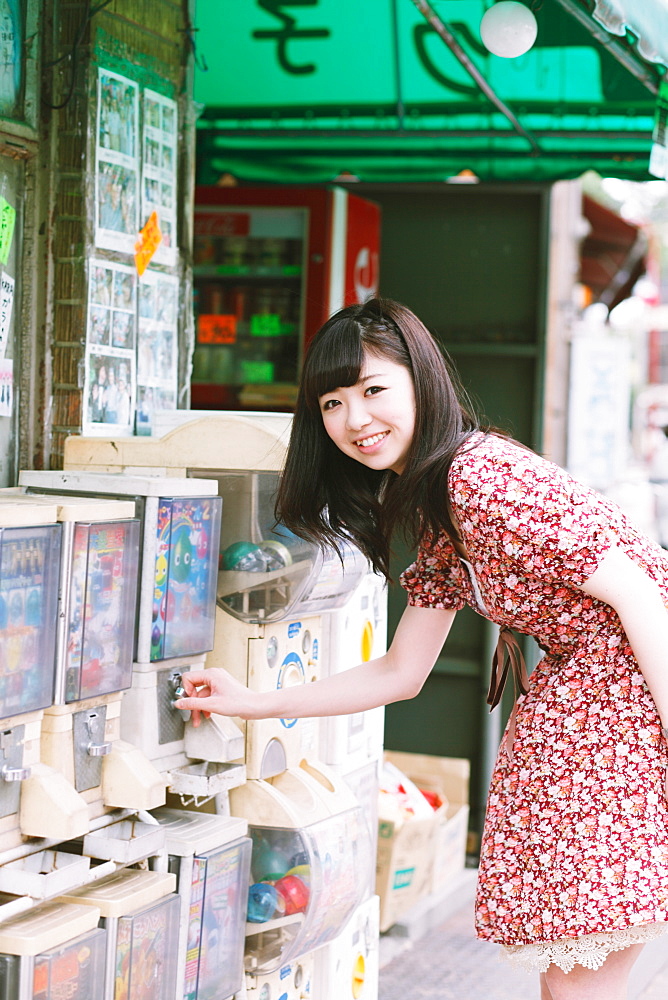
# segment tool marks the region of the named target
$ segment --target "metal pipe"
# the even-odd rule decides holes
[[[574,0],[557,0],[557,3],[583,25],[594,38],[598,42],[606,49],[634,76],[654,95],[658,94],[659,85],[658,80],[658,70],[654,77],[650,70],[638,62],[631,51],[615,39],[611,35],[603,26],[599,26],[592,16]]]
[[[426,0],[411,0],[486,96],[508,120],[512,125],[516,132],[529,142],[535,155],[539,155],[542,151],[534,136],[523,127],[512,111],[499,97],[485,79],[449,29]]]

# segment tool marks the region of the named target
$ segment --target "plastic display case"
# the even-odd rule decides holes
[[[2,527],[0,523],[0,719],[46,708],[53,701],[61,528],[59,524],[39,524],[29,527]],[[3,510],[0,505],[0,522]]]
[[[138,566],[139,521],[118,521],[72,524],[71,541],[71,575],[63,580],[64,605],[68,609],[65,616],[62,689],[56,694],[66,703],[126,689],[131,685]]]
[[[104,997],[109,1000],[173,1000],[176,995],[177,950],[180,907],[179,897],[174,894],[175,876],[171,874],[123,869],[60,899],[87,906],[99,913],[106,932],[107,952]]]
[[[352,546],[345,546],[343,562],[335,552],[323,552],[316,546],[303,541],[280,526],[274,527],[273,507],[278,483],[278,472],[224,472],[209,470],[206,475],[216,480],[225,505],[225,520],[221,537],[220,571],[218,577],[218,605],[242,621],[267,623],[338,607],[345,603],[366,572],[368,564],[360,552]]]
[[[106,935],[104,931],[97,928],[99,911],[91,907],[58,902],[47,902],[3,922],[0,928],[0,1000],[56,1000],[66,996],[70,1000],[106,1000],[104,989],[104,974]]]
[[[247,818],[253,844],[248,909],[246,969],[254,975],[271,973],[328,942],[337,936],[363,898],[366,875],[372,863],[368,833],[361,810],[349,788],[332,772],[320,765],[304,765],[299,768],[289,769],[269,781],[252,781],[230,793],[231,811]]]
[[[17,505],[41,503],[56,506],[57,519],[62,525],[61,567],[58,607],[57,659],[55,703],[60,704],[121,690],[130,686],[138,572],[139,521],[135,517],[134,502],[71,496],[35,496],[20,487],[4,491],[4,497],[10,495]]]
[[[179,996],[187,1000],[224,1000],[241,990],[244,978],[243,958],[247,892],[250,864],[251,842],[247,835],[247,823],[242,819],[164,808],[153,812],[165,833],[170,869],[177,877],[177,890],[181,899],[181,920],[179,941],[177,982],[184,984]]]
[[[212,648],[214,635],[217,567],[222,502],[216,495],[216,484],[202,479],[172,479],[161,477],[59,472],[25,472],[20,472],[20,483],[31,493],[122,497],[134,500],[142,528],[141,567],[135,655],[137,662],[152,662],[204,653]]]

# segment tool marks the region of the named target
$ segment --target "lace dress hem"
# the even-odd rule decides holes
[[[652,923],[603,933],[591,934],[575,938],[517,946],[504,946],[502,954],[512,963],[532,972],[544,973],[551,964],[555,964],[565,973],[571,972],[576,964],[592,970],[600,968],[611,953],[622,950],[634,944],[645,943],[660,936],[668,931],[668,923]]]

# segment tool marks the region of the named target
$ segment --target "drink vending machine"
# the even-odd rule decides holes
[[[63,773],[85,802],[91,819],[110,808],[148,808],[164,800],[164,781],[137,747],[121,743],[120,720],[122,694],[131,685],[138,569],[139,524],[133,502],[96,498],[29,494],[21,487],[13,491],[16,503],[55,503],[62,532],[55,688],[52,704],[45,711],[42,726],[42,761]]]
[[[339,187],[304,187],[290,186],[225,188],[217,186],[201,186],[196,189],[193,248],[196,334],[191,391],[193,409],[287,409],[293,407],[305,348],[323,322],[338,309],[377,294],[379,276],[380,206]]]
[[[113,474],[34,472],[21,472],[20,483],[31,495],[61,493],[83,497],[110,497],[131,499],[137,510],[141,532],[137,612],[126,687],[120,711],[120,735],[125,746],[137,747],[155,773],[161,772],[161,792],[135,807],[148,809],[163,803],[166,781],[173,791],[204,798],[225,791],[231,781],[245,779],[239,767],[229,769],[228,762],[239,758],[243,753],[241,732],[228,720],[216,716],[208,725],[194,730],[172,704],[180,692],[182,672],[204,663],[204,655],[213,644],[215,616],[216,579],[222,502],[216,494],[216,484],[208,480]],[[115,805],[124,804],[116,797]]]

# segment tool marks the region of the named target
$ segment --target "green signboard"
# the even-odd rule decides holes
[[[551,179],[576,176],[589,168],[638,179],[646,179],[654,117],[655,95],[662,68],[642,63],[643,84],[599,39],[606,32],[585,13],[579,20],[564,9],[563,0],[544,0],[536,9],[539,36],[531,50],[514,60],[491,55],[481,42],[479,26],[492,0],[432,0],[433,7],[480,74],[525,130],[523,137],[507,115],[493,104],[411,0],[246,0],[235,3],[198,0],[195,99],[205,107],[197,123],[199,183],[213,183],[226,171],[243,181],[327,182],[347,174],[365,181],[444,180],[466,168],[482,179]]]

